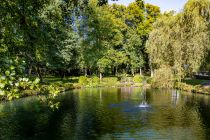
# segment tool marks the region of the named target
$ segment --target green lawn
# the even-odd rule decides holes
[[[62,79],[59,77],[51,76],[47,76],[49,77],[45,77],[43,80],[44,82],[49,83],[61,82],[62,81],[64,83],[78,83],[78,78],[80,77],[67,77]]]
[[[184,83],[195,86],[195,85],[199,85],[206,82],[209,82],[210,80],[206,80],[196,79],[187,79],[182,82]]]

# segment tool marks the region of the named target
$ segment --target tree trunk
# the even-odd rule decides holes
[[[30,65],[28,73],[29,77],[31,76],[32,66],[33,65]]]
[[[35,66],[35,69],[37,74],[40,79],[41,83],[43,80],[39,66]]]
[[[65,72],[63,72],[63,79],[65,79]]]
[[[151,59],[150,57],[149,62],[151,73],[151,77],[154,77],[154,71],[152,65],[151,61],[152,63]]]
[[[100,71],[100,81],[102,81],[102,77],[103,79],[102,74],[102,73]]]
[[[142,68],[140,67],[139,71],[140,69],[140,74],[142,77]]]
[[[65,71],[61,70],[61,79],[62,81],[65,77]]]
[[[84,73],[85,71],[85,76],[87,76],[87,68],[85,68]]]
[[[152,68],[151,71],[151,77],[154,77],[154,72]]]
[[[116,65],[115,72],[115,76],[117,76],[118,72],[118,67]]]
[[[131,71],[133,76],[135,76],[135,73],[133,69]]]

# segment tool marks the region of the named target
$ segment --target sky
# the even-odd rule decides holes
[[[184,5],[187,1],[188,0],[145,0],[146,3],[150,3],[156,5],[160,7],[162,12],[171,10],[175,10],[177,12],[181,11]],[[130,3],[136,1],[134,0],[118,0],[117,2],[113,2],[110,0],[109,1],[110,5],[111,3],[115,3],[122,4],[127,6]]]

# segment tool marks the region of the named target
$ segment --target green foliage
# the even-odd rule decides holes
[[[195,72],[199,71],[201,67],[205,62],[207,57],[210,50],[209,44],[210,40],[209,19],[210,12],[209,8],[210,4],[209,0],[189,0],[185,6],[183,12],[176,15],[172,13],[167,13],[161,16],[161,17],[154,25],[154,30],[150,34],[149,39],[147,43],[147,50],[150,56],[151,63],[154,68],[160,68],[164,65],[167,65],[173,68],[179,81],[185,77]]]
[[[102,73],[104,73],[106,69],[110,68],[111,62],[111,60],[105,57],[102,57],[104,58],[99,59],[97,63],[98,68],[100,69],[98,70]]]
[[[54,85],[49,85],[47,89],[48,91],[48,92],[52,98],[54,98],[58,96],[60,92],[61,92],[59,87]]]
[[[82,39],[81,55],[80,60],[80,64],[81,68],[92,70],[99,70],[100,73],[116,73],[125,71],[125,66],[127,66],[126,72],[130,72],[134,73],[146,65],[145,61],[147,57],[144,47],[148,34],[151,30],[153,26],[151,26],[158,16],[159,16],[160,12],[157,7],[150,5],[144,7],[144,3],[139,1],[132,3],[127,7],[120,5],[115,4],[110,6],[109,5],[97,6],[97,0],[90,0],[88,6],[83,16],[87,16],[89,18],[84,20],[80,26],[81,27],[81,33],[86,37]],[[145,10],[148,6],[148,17],[145,17]]]
[[[87,85],[88,83],[88,78],[85,76],[80,76],[79,79],[79,84],[83,86]]]
[[[15,98],[19,98],[24,90],[35,90],[39,91],[39,84],[40,80],[39,78],[35,78],[35,80],[30,79],[25,77],[24,72],[25,68],[24,67],[25,62],[18,58],[11,60],[13,59],[6,61],[0,71],[2,76],[0,78],[0,94],[3,98],[7,100],[11,100]]]
[[[0,16],[1,24],[0,35],[0,53],[1,59],[20,57],[26,61],[27,74],[30,76],[35,73],[38,78],[42,81],[43,74],[55,74],[64,78],[66,73],[74,72],[81,75],[84,70],[92,73],[113,74],[117,75],[118,72],[134,73],[146,65],[147,55],[144,48],[147,37],[152,28],[152,24],[160,14],[158,7],[146,4],[141,0],[131,3],[128,7],[120,5],[108,5],[107,1],[95,0],[91,0],[85,1],[81,0],[65,1],[61,0],[51,1],[48,0],[44,1],[39,0],[35,2],[33,0],[23,1],[12,1],[6,0],[1,3],[0,7],[1,11]],[[5,75],[9,75],[9,71],[5,71]]]
[[[44,92],[48,94],[45,99],[40,98],[40,101],[46,103],[49,107],[49,109],[50,107],[53,111],[59,108],[60,104],[61,103],[57,101],[57,98],[61,92],[61,90],[59,86],[55,84],[53,84],[46,87],[44,87],[41,89],[45,91]]]
[[[209,81],[209,80],[193,79],[185,79],[181,82],[188,84],[189,85],[197,86],[195,85],[202,85],[200,84],[205,83]]]
[[[195,87],[191,85],[185,83],[177,82],[176,84],[176,88],[178,88],[178,89],[186,91],[191,92],[195,90]]]
[[[66,90],[68,90],[74,88],[73,84],[71,83],[64,83],[63,86],[65,89]]]
[[[57,35],[57,41],[60,43],[56,46],[55,46],[49,50],[49,51],[47,59],[47,66],[52,69],[55,70],[65,70],[69,68],[71,64],[72,65],[75,65],[78,61],[75,56],[79,56],[78,55],[80,48],[79,43],[79,39],[78,35],[71,30],[70,29],[65,31],[64,31]]]
[[[117,75],[120,80],[123,81],[124,81],[124,78],[125,80],[128,76],[128,74],[124,73],[119,74]]]
[[[150,84],[150,86],[153,82],[153,78],[151,77],[150,77],[146,79],[147,84]]]
[[[92,84],[93,83],[97,85],[100,83],[100,79],[96,76],[95,76],[91,77]]]
[[[118,86],[119,82],[118,83],[118,78],[116,77],[106,77],[104,78],[103,78],[102,82],[102,86]]]
[[[172,69],[166,66],[165,66],[161,68],[160,68],[155,71],[155,74],[152,81],[152,86],[156,88],[174,88],[174,85],[176,81],[175,80],[174,73]]]
[[[142,83],[144,81],[144,77],[138,74],[133,77],[133,81],[136,83]]]

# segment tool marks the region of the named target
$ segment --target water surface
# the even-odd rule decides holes
[[[168,140],[172,139],[177,140],[201,140],[210,139],[210,96],[181,93],[174,90],[144,90],[140,88],[102,88],[100,89],[95,88],[91,89],[82,89],[70,91],[63,94],[58,98],[61,104],[60,109],[53,111],[44,103],[41,103],[37,97],[31,97],[0,104],[0,139],[7,140],[44,140],[48,139],[53,140],[95,140],[93,139],[102,140],[116,139],[131,140],[164,139]]]

